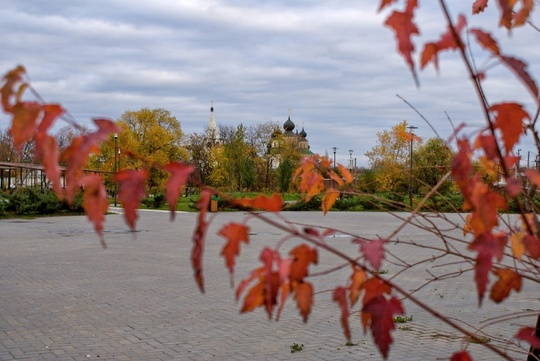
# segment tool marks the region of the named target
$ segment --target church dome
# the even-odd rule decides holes
[[[307,137],[307,133],[305,131],[303,126],[302,129],[300,133],[299,133],[301,137],[305,138]]]
[[[290,131],[294,130],[295,126],[295,124],[291,121],[290,116],[289,116],[287,120],[283,125],[284,130],[286,131]]]

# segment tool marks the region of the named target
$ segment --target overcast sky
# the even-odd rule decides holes
[[[312,151],[319,154],[332,153],[331,147],[337,147],[337,161],[347,164],[350,149],[359,166],[368,166],[364,153],[374,147],[377,132],[388,129],[403,120],[418,127],[417,134],[425,138],[435,136],[428,125],[395,94],[402,96],[427,118],[444,139],[452,133],[445,111],[456,125],[465,121],[469,133],[483,125],[476,96],[456,53],[445,53],[440,58],[440,75],[430,66],[419,74],[421,86],[417,88],[404,61],[397,53],[393,32],[382,25],[389,12],[376,13],[379,1],[369,0],[118,0],[3,0],[0,15],[0,72],[4,73],[19,64],[25,66],[33,85],[47,102],[60,102],[81,123],[90,123],[95,116],[116,119],[125,111],[160,107],[168,110],[180,121],[184,133],[202,132],[208,123],[210,102],[214,101],[217,124],[234,125],[273,121],[285,122],[290,108],[293,122],[306,130]],[[494,0],[481,16],[470,16],[472,0],[447,1],[454,17],[463,12],[468,18],[470,27],[479,26],[492,32],[501,42],[505,54],[518,56],[528,62],[531,74],[540,74],[540,34],[531,28],[515,30],[510,40],[506,31],[497,28],[498,11]],[[516,100],[524,104],[532,113],[533,103],[529,94],[502,66],[490,70],[485,84],[491,101]],[[437,1],[424,0],[418,13],[421,36],[414,39],[418,48],[427,41],[436,41],[444,30],[444,21]],[[474,47],[478,66],[486,63],[486,55]],[[0,117],[0,127],[7,127],[7,118],[3,113]],[[524,144],[522,154],[533,149]]]

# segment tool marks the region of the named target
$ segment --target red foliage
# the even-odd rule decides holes
[[[210,190],[206,189],[201,189],[200,198],[197,204],[197,209],[199,210],[198,219],[193,236],[193,245],[191,257],[195,280],[200,290],[204,293],[203,261],[204,243],[208,226],[208,223],[206,219],[206,215],[210,202],[212,194]]]
[[[344,331],[344,335],[349,343],[351,339],[351,333],[349,324],[348,320],[349,316],[349,311],[346,294],[348,290],[344,287],[340,286],[333,290],[333,301],[337,303],[341,310],[341,321],[342,327]]]
[[[516,339],[524,341],[530,344],[530,345],[536,349],[540,349],[540,339],[536,334],[536,328],[532,327],[522,327],[514,336]]]
[[[451,361],[473,361],[473,360],[470,355],[467,351],[460,351],[454,354],[453,354],[450,360]]]
[[[137,210],[142,200],[146,195],[146,181],[148,177],[148,171],[144,169],[142,170],[138,170],[126,169],[128,170],[123,170],[117,173],[114,178],[119,184],[118,199],[121,202],[124,209],[124,216],[128,224],[133,232],[136,228],[136,221],[138,217]]]
[[[173,162],[166,165],[161,168],[171,174],[166,183],[166,198],[169,205],[171,221],[174,220],[175,216],[176,205],[181,192],[182,188],[187,181],[189,177],[194,170],[194,168],[192,165],[188,165],[177,162]]]
[[[103,180],[101,176],[93,174],[89,174],[84,176],[80,181],[84,188],[84,197],[83,206],[88,218],[94,225],[97,234],[99,235],[102,246],[106,249],[106,244],[103,235],[103,224],[105,221],[105,214],[107,211],[109,206],[107,193],[103,184]]]
[[[366,259],[373,267],[377,271],[379,270],[385,253],[384,248],[384,244],[388,241],[384,239],[379,239],[377,240],[366,241],[356,240],[356,242],[360,244],[360,250]]]
[[[380,294],[376,296],[366,303],[362,309],[362,312],[369,314],[371,319],[370,326],[375,342],[385,359],[388,357],[389,348],[393,340],[390,332],[395,329],[394,316],[404,314],[404,310],[400,302],[397,298],[393,297],[389,299]]]
[[[223,247],[221,254],[225,259],[225,262],[231,276],[231,285],[233,284],[233,280],[232,276],[234,272],[234,268],[236,256],[240,255],[240,247],[241,241],[248,245],[249,241],[249,228],[242,224],[234,223],[229,223],[222,228],[219,232],[220,235],[227,239],[227,241]]]

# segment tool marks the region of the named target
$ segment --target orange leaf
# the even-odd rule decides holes
[[[240,243],[243,242],[248,245],[249,241],[249,228],[242,224],[234,223],[229,223],[222,228],[219,232],[219,236],[220,235],[227,239],[227,241],[222,249],[221,254],[225,259],[226,265],[229,270],[231,277],[231,287],[233,281],[232,276],[234,272],[234,268],[236,256],[240,255]]]
[[[291,263],[289,278],[291,282],[298,281],[296,282],[301,282],[308,273],[308,267],[310,263],[314,264],[318,264],[318,254],[316,248],[311,248],[305,244],[301,244],[290,251],[289,253],[293,258],[292,265]]]
[[[14,147],[20,152],[24,144],[32,138],[37,129],[38,118],[42,110],[42,106],[37,102],[21,102],[16,104],[12,107],[11,112],[13,115],[12,126],[10,131],[13,136]]]
[[[11,99],[15,94],[14,88],[16,84],[22,81],[22,79],[26,72],[25,68],[19,65],[14,69],[5,74],[2,80],[4,84],[0,90],[2,106],[5,112],[9,113],[12,109]]]
[[[452,355],[450,361],[473,361],[473,360],[470,355],[467,351],[463,350],[464,351],[460,351]]]
[[[501,302],[509,296],[511,289],[515,289],[518,293],[521,289],[522,282],[521,281],[521,277],[518,273],[511,269],[498,269],[493,272],[499,279],[492,287],[490,297],[494,302],[499,303]]]
[[[513,26],[515,27],[519,26],[524,25],[529,17],[530,13],[532,12],[534,3],[533,0],[523,0],[521,1],[522,5],[522,8],[517,12],[513,15]]]
[[[353,181],[353,177],[349,170],[341,164],[338,164],[338,168],[340,171],[341,175],[346,183],[349,184]]]
[[[340,193],[338,190],[334,189],[328,189],[322,199],[322,209],[324,214],[326,215],[326,214],[331,208],[339,197]]]
[[[118,200],[121,202],[124,209],[124,217],[133,232],[135,229],[136,221],[138,217],[137,210],[142,200],[146,195],[146,181],[148,177],[148,171],[145,169],[139,170],[125,169],[115,174],[114,179],[119,183]]]
[[[382,10],[386,7],[397,1],[398,0],[381,0],[380,7],[379,5],[378,11],[380,12]]]
[[[488,0],[475,0],[473,4],[472,14],[477,14],[483,12],[487,6],[488,2]]]
[[[506,151],[508,153],[512,150],[514,145],[518,142],[520,135],[524,133],[524,119],[530,119],[530,117],[520,104],[514,103],[501,103],[490,106],[490,111],[496,114],[494,125],[501,130],[502,136]]]
[[[282,208],[284,203],[282,198],[279,194],[275,193],[270,197],[264,195],[260,195],[254,198],[242,198],[235,201],[243,207],[247,207],[255,209],[261,209],[266,211],[275,212],[279,212]]]
[[[513,256],[518,260],[521,260],[522,257],[525,252],[525,247],[523,243],[523,239],[525,235],[523,232],[518,232],[520,233],[516,233],[512,234],[510,239],[511,241],[511,248]]]
[[[241,313],[249,312],[263,305],[265,300],[265,284],[261,278],[258,283],[250,289],[244,299],[243,308],[242,306]]]
[[[100,238],[103,248],[107,248],[103,235],[103,224],[105,221],[105,214],[109,206],[108,201],[107,193],[101,176],[94,174],[90,174],[85,176],[81,179],[81,183],[84,187],[84,192],[83,207],[89,220],[93,223],[96,231]]]
[[[293,287],[294,295],[295,301],[296,299],[298,309],[299,309],[303,319],[304,323],[306,323],[308,319],[311,309],[313,302],[313,288],[311,283],[307,282],[301,282],[299,283],[295,283]]]
[[[197,284],[201,292],[204,293],[203,261],[204,243],[208,227],[208,223],[205,216],[209,205],[212,194],[210,190],[205,188],[201,190],[199,201],[197,203],[197,208],[199,211],[197,224],[193,236],[193,246],[191,255],[192,267]]]
[[[365,271],[353,265],[353,273],[350,278],[351,279],[351,283],[349,287],[349,296],[351,307],[355,305],[358,299],[362,289],[363,284],[367,279],[367,275]]]
[[[58,104],[45,104],[42,108],[44,112],[43,118],[38,126],[38,132],[43,133],[47,132],[57,119],[64,113],[64,109]]]
[[[389,299],[381,295],[380,295],[370,300],[361,310],[371,316],[371,330],[375,342],[385,359],[387,358],[390,346],[393,341],[391,334],[391,331],[396,328],[393,319],[395,314],[404,314],[404,310],[401,303],[397,298],[393,297]]]
[[[162,169],[170,173],[171,175],[166,183],[166,198],[169,205],[169,209],[171,213],[170,216],[171,221],[174,220],[175,216],[176,205],[182,188],[187,181],[189,177],[194,170],[194,165],[188,165],[177,162],[173,162],[163,166]]]
[[[339,306],[341,310],[341,322],[343,330],[348,342],[350,342],[351,338],[351,333],[349,324],[348,320],[349,316],[349,310],[346,297],[346,293],[347,289],[344,287],[337,287],[333,292],[333,299]]]
[[[485,49],[489,51],[493,54],[496,55],[500,54],[500,50],[497,42],[491,35],[491,34],[485,32],[481,29],[480,29],[475,28],[470,30],[470,34],[471,32],[476,38],[478,43]]]
[[[420,65],[421,69],[425,68],[429,62],[433,62],[433,64],[437,72],[439,71],[438,62],[438,53],[439,49],[436,43],[432,42],[431,42],[424,44],[424,49],[422,50],[421,57]]]

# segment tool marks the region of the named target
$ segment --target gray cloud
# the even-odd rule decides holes
[[[125,111],[149,107],[162,107],[171,111],[181,122],[185,133],[202,132],[208,121],[210,100],[214,100],[217,121],[227,125],[248,124],[270,120],[284,121],[291,107],[293,121],[300,127],[304,124],[313,151],[323,154],[334,146],[338,147],[338,161],[347,162],[349,149],[353,149],[359,165],[367,165],[363,154],[375,144],[377,132],[391,127],[404,119],[418,126],[418,133],[425,137],[434,136],[429,127],[396,93],[408,100],[427,118],[443,137],[448,137],[452,130],[445,112],[457,123],[482,124],[482,117],[475,93],[457,53],[445,53],[440,58],[441,73],[437,75],[431,66],[421,72],[421,88],[417,88],[403,60],[397,53],[393,33],[382,25],[386,14],[376,13],[376,2],[314,0],[287,2],[283,1],[211,0],[156,0],[151,2],[135,0],[62,1],[5,0],[0,15],[0,70],[7,71],[19,63],[26,67],[34,86],[47,101],[62,103],[80,122],[89,123],[92,117],[104,116],[116,119]],[[500,40],[505,53],[523,56],[531,65],[531,73],[538,72],[540,49],[529,45],[537,39],[537,33],[527,29],[516,31],[508,42],[506,32],[495,28],[496,6],[491,6],[488,13],[468,20],[482,27],[489,27]],[[499,66],[491,70],[486,81],[488,95],[495,100],[517,99],[531,108],[533,103],[525,90],[506,70]],[[444,28],[439,8],[429,2],[422,2],[418,15],[423,31],[416,44],[438,39]],[[452,5],[456,14],[460,11],[469,12],[469,5]],[[475,50],[479,66],[484,62],[485,54]]]

